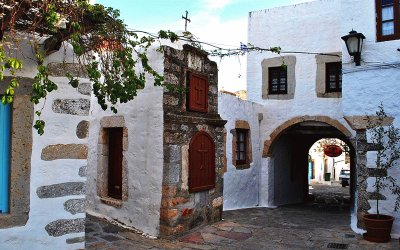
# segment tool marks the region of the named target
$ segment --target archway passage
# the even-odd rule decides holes
[[[276,206],[291,204],[303,203],[309,201],[309,150],[314,143],[323,138],[336,138],[344,142],[349,146],[350,152],[350,197],[351,204],[354,204],[354,162],[354,150],[348,138],[348,133],[344,134],[343,130],[324,122],[312,120],[314,121],[302,121],[288,127],[279,134],[272,142],[269,149],[269,178],[268,180],[270,188],[268,199],[269,205]]]
[[[309,150],[308,159],[309,200],[313,205],[344,208],[348,208],[350,204],[350,147],[344,142],[335,138],[323,138],[314,143]]]

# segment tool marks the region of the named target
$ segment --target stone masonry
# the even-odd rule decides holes
[[[164,108],[164,172],[160,218],[160,236],[165,237],[181,234],[200,225],[217,221],[221,219],[223,202],[223,182],[224,160],[225,153],[224,146],[225,121],[221,119],[218,113],[218,72],[216,63],[209,60],[206,53],[188,45],[184,45],[184,49],[179,51],[169,47],[164,47],[165,65],[164,74],[166,83],[177,87],[182,91],[172,92],[165,92],[163,100]],[[207,133],[213,138],[215,146],[215,159],[216,185],[214,189],[202,192],[190,193],[188,186],[189,160],[189,145],[192,138],[199,130]],[[188,80],[187,75],[188,71],[207,76],[209,85],[208,96],[208,113],[202,113],[187,110],[187,93]]]

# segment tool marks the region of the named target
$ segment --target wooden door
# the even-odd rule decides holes
[[[109,150],[108,173],[108,196],[117,199],[122,199],[122,175],[123,143],[123,128],[108,128],[109,142]]]
[[[204,132],[198,132],[193,138],[190,144],[189,153],[189,192],[196,192],[203,191],[211,189],[215,187],[215,147],[214,142],[210,135]]]
[[[11,109],[10,105],[3,105],[0,101],[0,213],[8,213],[9,209],[8,203],[9,197],[9,182],[10,148],[10,139],[11,113]]]

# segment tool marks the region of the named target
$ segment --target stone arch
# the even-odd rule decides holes
[[[326,123],[326,124],[330,125],[338,130],[342,133],[347,137],[351,137],[352,133],[342,124],[338,121],[329,117],[325,116],[299,116],[301,117],[296,117],[289,120],[278,126],[270,135],[270,139],[269,139],[264,142],[263,153],[263,157],[270,157],[271,155],[271,147],[274,141],[279,138],[279,137],[283,131],[296,124],[303,122],[310,121]]]

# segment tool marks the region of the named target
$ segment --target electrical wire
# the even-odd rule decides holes
[[[178,36],[178,39],[183,41],[190,42],[196,44],[202,45],[206,45],[215,49],[211,50],[206,50],[210,56],[222,57],[227,56],[239,55],[244,55],[250,52],[274,52],[280,54],[297,54],[318,55],[322,55],[329,56],[340,57],[340,55],[328,53],[315,52],[297,51],[289,51],[281,50],[277,50],[278,47],[272,48],[264,48],[253,46],[249,44],[244,46],[246,48],[240,47],[235,47],[225,48],[220,45],[216,43],[207,42],[199,40],[195,40],[184,36]],[[130,31],[136,33],[142,33],[150,36],[154,38],[159,39],[160,37],[156,34],[145,31],[139,30],[127,29]]]

